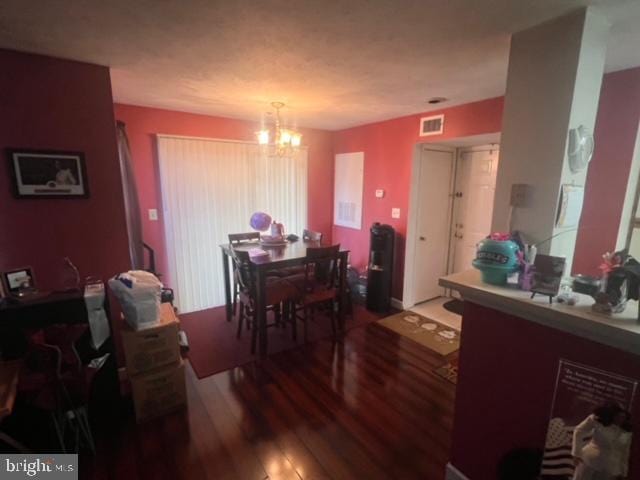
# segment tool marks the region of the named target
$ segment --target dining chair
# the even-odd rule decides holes
[[[236,270],[239,289],[238,299],[240,306],[238,322],[237,337],[240,338],[245,318],[247,323],[246,327],[252,331],[251,344],[251,354],[255,353],[258,332],[256,302],[255,294],[256,290],[255,280],[251,270],[249,253],[245,251],[233,249],[231,251]],[[274,312],[275,323],[266,326],[268,327],[282,324],[282,315],[288,318],[293,310],[293,304],[299,296],[298,290],[292,283],[277,277],[267,277],[266,284],[266,298],[265,303],[267,310]]]
[[[240,244],[248,242],[255,242],[260,240],[260,232],[246,232],[240,233],[228,234],[228,239],[231,246]],[[237,310],[237,303],[239,292],[239,286],[237,280],[237,272],[233,270],[233,285],[232,302],[233,314],[235,317]]]
[[[281,269],[275,271],[275,274],[279,276],[284,278],[293,277],[298,277],[304,275],[304,266],[295,266],[293,267],[288,267]],[[323,234],[321,232],[317,232],[306,229],[303,229],[302,240],[305,242],[312,242],[310,241],[321,243],[323,238]]]
[[[308,321],[313,320],[316,309],[321,306],[326,306],[331,322],[332,331],[335,337],[336,331],[336,313],[339,288],[338,281],[338,269],[340,244],[324,247],[308,247],[306,251],[306,259],[304,267],[304,276],[301,280],[295,281],[290,280],[298,289],[299,297],[294,307],[293,320],[293,335],[295,340],[297,327],[297,320],[302,320],[304,329],[304,341],[308,341]]]
[[[303,231],[302,237],[303,241],[313,241],[322,242],[323,236],[324,235],[320,232],[316,232],[311,230],[305,229]]]

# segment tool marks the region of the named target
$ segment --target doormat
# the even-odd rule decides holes
[[[434,371],[437,375],[445,379],[454,384],[457,384],[458,374],[458,358],[455,358],[436,369]]]
[[[458,299],[451,299],[443,304],[443,307],[447,310],[451,312],[462,316],[463,312],[464,303],[462,300]]]
[[[460,338],[459,333],[452,329],[433,320],[413,312],[404,311],[399,313],[385,318],[377,322],[384,327],[412,340],[417,343],[426,347],[444,356],[451,354],[459,349]]]

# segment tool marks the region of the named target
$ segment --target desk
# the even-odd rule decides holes
[[[267,352],[267,330],[265,297],[267,272],[289,267],[304,265],[306,261],[306,248],[311,247],[320,247],[322,243],[315,241],[298,241],[296,242],[288,242],[286,246],[272,247],[261,246],[254,242],[249,242],[233,245],[234,249],[247,251],[253,248],[263,248],[270,255],[251,259],[256,285],[256,306],[258,331],[259,355],[264,356]],[[227,320],[231,321],[233,316],[231,284],[230,280],[231,244],[220,245],[222,256],[224,279],[225,300]],[[338,318],[340,329],[344,328],[344,311],[346,300],[346,275],[349,250],[339,250],[339,307]]]
[[[37,328],[58,323],[79,323],[86,322],[87,316],[83,293],[79,291],[71,292],[54,292],[47,294],[39,294],[32,299],[26,297],[19,300],[8,299],[0,305],[0,329],[11,327],[28,328]]]
[[[25,331],[35,330],[56,324],[75,324],[88,322],[88,314],[83,291],[53,292],[47,295],[43,294],[17,301],[5,301],[0,307],[0,354],[5,359],[14,359],[22,357],[29,347]],[[87,364],[92,359],[110,353],[106,363],[101,369],[93,383],[89,407],[90,411],[99,412],[99,422],[106,427],[118,418],[120,393],[114,341],[112,337],[108,338],[96,352],[92,345],[90,331],[74,345],[83,364]],[[109,301],[105,300],[104,309],[109,317]]]
[[[88,323],[88,314],[83,291],[73,291],[71,292],[52,292],[48,294],[38,294],[32,298],[26,297],[20,300],[10,299],[5,300],[0,307],[0,352],[4,358],[15,358],[21,356],[26,348],[26,341],[24,337],[25,330],[34,330],[56,324]],[[105,302],[105,309],[108,317],[108,302]],[[111,347],[100,351],[112,351]]]

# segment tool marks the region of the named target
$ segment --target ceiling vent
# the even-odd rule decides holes
[[[425,136],[438,135],[442,134],[444,130],[444,114],[436,115],[435,116],[423,117],[420,120],[420,135],[421,137]]]

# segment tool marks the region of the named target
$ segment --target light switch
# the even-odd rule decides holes
[[[383,198],[384,196],[384,190],[382,189],[376,189],[375,192],[375,197],[378,198]]]
[[[149,209],[148,212],[148,216],[150,221],[157,221],[158,219],[158,214],[157,209]]]
[[[392,208],[391,216],[395,219],[399,219],[400,217],[400,208]]]

